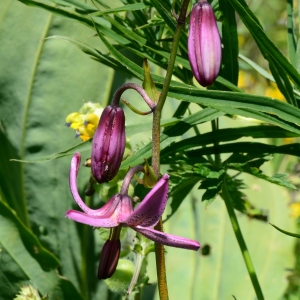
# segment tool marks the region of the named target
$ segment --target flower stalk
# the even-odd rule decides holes
[[[178,18],[171,51],[164,83],[162,89],[156,108],[153,114],[152,141],[152,167],[157,178],[159,178],[160,170],[160,127],[161,115],[163,107],[165,103],[169,88],[171,80],[176,57],[182,29],[185,22],[188,7],[190,0],[183,0],[181,10]],[[165,300],[169,299],[168,292],[167,283],[165,262],[164,247],[162,244],[155,243],[155,247],[156,263],[158,283],[159,295],[161,300]],[[156,230],[163,232],[162,219],[160,219],[158,223],[155,227]]]

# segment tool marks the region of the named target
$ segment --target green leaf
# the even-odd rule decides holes
[[[170,146],[164,149],[161,154],[162,156],[166,156],[171,154],[171,152],[175,151],[177,152],[198,147],[202,147],[205,145],[211,144],[217,142],[226,142],[235,140],[239,139],[243,137],[262,138],[275,138],[296,137],[300,134],[293,133],[278,127],[272,126],[246,126],[248,127],[232,128],[220,129],[217,131],[205,133],[198,135],[194,137],[184,139],[180,141],[174,143]]]
[[[14,159],[10,159],[10,161],[20,162],[25,163],[42,163],[54,160],[60,158],[73,155],[76,152],[80,152],[91,151],[91,143],[88,139],[88,141],[81,142],[81,143],[74,146],[65,150],[46,156],[37,158],[33,160],[29,160],[23,159],[24,160]]]
[[[134,4],[129,4],[122,6],[110,9],[108,9],[104,11],[100,11],[90,14],[93,16],[100,16],[106,14],[114,14],[119,12],[130,11],[140,10],[150,7],[143,3],[136,3]]]
[[[287,3],[287,28],[288,44],[289,58],[292,65],[296,65],[296,48],[297,46],[295,33],[294,26],[294,19],[293,2],[292,0],[288,0]]]
[[[219,7],[223,15],[222,30],[222,42],[223,46],[222,51],[222,64],[223,66],[221,71],[221,75],[233,84],[237,85],[238,81],[239,66],[238,63],[238,40],[237,27],[235,15],[235,12],[228,0],[220,0],[219,3]],[[230,55],[226,54],[230,53]]]
[[[183,119],[179,122],[172,126],[166,129],[161,135],[161,150],[165,148],[175,141],[178,136],[180,136],[187,131],[194,125],[209,121],[214,119],[222,115],[222,113],[216,110],[207,108],[201,111],[191,115]],[[152,141],[145,146],[137,151],[134,155],[122,162],[121,168],[124,169],[129,167],[143,162],[145,157],[147,159],[151,157],[152,153]]]
[[[178,87],[171,86],[168,95],[177,99],[195,103],[217,109],[226,113],[233,114],[238,114],[242,116],[255,118],[260,120],[267,121],[272,124],[276,125],[296,133],[300,133],[300,129],[298,125],[300,122],[300,110],[293,106],[278,100],[266,97],[250,95],[241,93],[229,92],[225,93],[217,91],[204,91],[199,89]]]
[[[236,163],[228,163],[227,167],[228,166],[231,169],[237,170],[238,171],[247,173],[262,179],[278,185],[293,189],[297,189],[291,182],[291,181],[285,178],[289,175],[287,174],[276,174],[272,176],[265,175],[258,167],[262,164],[260,159],[258,166],[256,161],[247,162],[242,164]]]
[[[279,89],[282,94],[284,95],[287,102],[297,107],[298,105],[296,99],[295,100],[293,88],[290,81],[288,77],[280,65],[275,62],[271,57],[269,60],[269,66],[272,73]]]
[[[261,143],[253,142],[234,142],[236,143],[231,143],[220,145],[219,144],[217,148],[213,146],[195,150],[185,151],[185,153],[189,158],[198,157],[204,155],[214,154],[229,153],[250,153],[254,155],[258,155],[260,157],[263,152],[266,155],[272,154],[276,153],[287,154],[299,157],[300,150],[300,146],[298,143],[279,146],[270,145]],[[163,161],[167,163],[166,159]]]
[[[35,236],[23,225],[13,211],[4,203],[0,200],[0,224],[1,228],[0,235],[0,246],[2,249],[1,257],[0,280],[1,296],[5,299],[10,299],[17,294],[20,285],[30,281],[34,284],[43,295],[49,293],[49,300],[60,299],[70,299],[79,300],[83,299],[76,290],[72,283],[63,278],[58,275],[57,270],[52,269],[58,265],[58,260],[42,246]]]
[[[87,235],[79,231],[75,223],[64,218],[66,211],[72,208],[74,204],[68,185],[70,159],[66,157],[51,161],[47,164],[23,164],[9,161],[12,159],[34,161],[38,158],[45,157],[62,149],[68,149],[75,143],[74,132],[64,126],[66,116],[83,105],[81,100],[100,101],[104,107],[110,98],[110,88],[114,75],[114,71],[96,63],[70,45],[56,41],[44,40],[49,35],[63,34],[72,36],[75,32],[77,37],[86,42],[95,32],[76,22],[71,22],[43,11],[30,8],[17,1],[0,2],[0,9],[2,16],[0,23],[0,35],[1,43],[0,54],[2,67],[0,71],[0,117],[1,121],[0,140],[0,188],[2,196],[8,206],[16,212],[19,219],[38,239],[42,246],[59,258],[60,264],[60,274],[72,282],[58,279],[57,271],[43,272],[37,260],[32,257],[24,245],[20,249],[23,255],[18,263],[34,261],[33,269],[38,266],[36,273],[31,273],[25,276],[14,261],[14,256],[3,250],[5,262],[1,267],[1,293],[4,289],[10,296],[4,298],[12,300],[14,291],[18,292],[19,288],[9,284],[13,279],[9,276],[14,267],[16,271],[14,276],[21,279],[16,284],[32,281],[31,275],[39,277],[41,281],[45,278],[43,285],[47,287],[48,275],[50,284],[55,284],[54,289],[65,289],[81,291],[88,290],[92,296],[103,285],[95,280],[95,266],[100,246],[96,247],[92,236],[86,246],[89,256],[89,263],[86,271],[80,267],[86,263],[86,259],[82,255],[81,240]],[[78,187],[80,191],[84,189],[90,175],[88,169],[82,169],[79,174]],[[81,297],[59,294],[56,299],[80,299]],[[52,288],[43,288],[43,293],[52,292]],[[88,232],[93,232],[91,227]]]
[[[57,268],[60,264],[59,259],[42,246],[40,242],[21,221],[16,214],[8,205],[1,201],[0,202],[0,214],[2,222],[0,226],[2,227],[0,238],[0,243],[4,243],[9,237],[11,233],[9,229],[11,223],[17,232],[17,234],[22,241],[24,246],[29,254],[39,263],[41,268],[45,271],[49,271],[49,269],[53,269]]]
[[[300,78],[299,74],[295,68],[288,61],[285,57],[274,44],[267,36],[263,30],[257,19],[254,15],[249,8],[247,4],[244,0],[228,0],[239,15],[241,19],[258,44],[258,46],[262,45],[264,49],[263,50],[262,54],[265,55],[264,51],[271,56],[273,60],[277,62],[298,88],[300,87]]]
[[[203,201],[207,200],[206,206],[212,203],[220,192],[221,192],[224,178],[226,174],[225,169],[215,170],[213,168],[209,169],[205,168],[205,172],[203,172],[203,166],[196,164],[194,170],[195,173],[203,176],[205,173],[205,178],[201,183],[199,187],[199,189],[203,189],[207,190],[203,193],[202,200]]]
[[[251,300],[256,298],[241,255],[232,255],[238,253],[239,249],[224,203],[218,198],[207,207],[201,200],[204,191],[194,188],[190,194],[182,203],[179,211],[170,218],[164,225],[164,232],[198,240],[201,245],[201,249],[208,249],[207,253],[199,252],[188,252],[184,250],[167,247],[169,261],[175,263],[167,265],[171,268],[168,273],[169,299],[186,299],[186,291],[181,288],[186,285],[190,287],[190,299],[204,300],[211,299],[233,299],[232,294],[238,299]],[[265,299],[280,299],[287,286],[286,268],[294,269],[294,240],[289,237],[276,232],[266,223],[237,212],[238,220],[263,290]],[[289,217],[289,209],[287,205],[290,199],[284,188],[274,185],[255,177],[246,175],[242,177],[249,187],[246,192],[248,197],[256,207],[260,207],[265,211],[270,211],[270,222],[295,233],[295,221]],[[155,258],[149,258],[149,266],[150,282],[156,279]],[[193,213],[192,202],[196,208]],[[267,171],[271,171],[271,165],[269,165]],[[233,277],[228,275],[234,273]],[[276,281],[271,283],[272,279]]]
[[[280,227],[278,227],[271,223],[268,223],[279,231],[289,236],[296,237],[296,238],[300,238],[300,235],[298,234],[292,233],[279,228]]]
[[[245,62],[260,74],[264,77],[273,82],[275,82],[275,80],[273,76],[259,65],[257,64],[253,61],[245,56],[241,54],[237,55]]]

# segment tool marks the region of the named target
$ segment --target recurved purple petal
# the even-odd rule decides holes
[[[89,215],[100,216],[110,216],[119,204],[120,200],[120,195],[118,194],[114,195],[106,204],[99,209],[95,210],[89,208],[83,201],[80,196],[78,192],[76,181],[77,176],[81,159],[81,155],[77,151],[73,156],[71,163],[69,178],[69,183],[71,192],[74,199],[79,206],[83,211]]]
[[[101,208],[88,213],[84,213],[74,210],[69,210],[65,216],[75,221],[92,226],[97,227],[104,227],[108,228],[117,226],[119,223],[119,217],[121,210],[122,203],[121,200],[123,195],[116,194]]]
[[[69,177],[69,184],[72,195],[74,199],[82,210],[87,213],[93,214],[95,211],[89,208],[83,201],[80,196],[78,192],[76,180],[79,169],[80,161],[81,161],[81,157],[80,153],[76,152],[73,156],[71,162]]]
[[[119,209],[117,208],[115,213],[112,216],[108,217],[92,216],[85,213],[74,210],[68,210],[65,216],[70,219],[83,224],[89,225],[95,227],[100,227],[109,228],[118,226],[119,224],[117,217]]]
[[[164,245],[169,246],[197,251],[200,247],[200,245],[197,241],[177,236],[158,231],[150,228],[146,228],[141,226],[134,226],[136,227],[131,227],[135,230],[146,237],[153,241]]]
[[[190,30],[188,38],[188,55],[192,71],[198,82],[203,86],[211,85],[218,75],[220,69],[222,53],[220,36],[212,7],[208,2],[203,1],[195,4],[192,10],[190,18]]]
[[[156,225],[164,211],[167,202],[167,198],[169,182],[169,175],[164,174],[154,187],[146,196],[136,209],[133,212],[124,222],[126,224],[130,226],[134,226],[138,225],[148,227]]]
[[[108,105],[104,110],[102,114],[96,131],[93,138],[91,159],[92,161],[91,167],[93,176],[100,183],[107,182],[114,178],[118,171],[121,163],[125,148],[125,116],[123,111],[120,107]]]

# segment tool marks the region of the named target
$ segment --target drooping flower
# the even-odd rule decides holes
[[[96,210],[90,209],[82,200],[78,192],[76,184],[76,179],[80,162],[80,153],[75,153],[71,161],[70,176],[70,188],[74,199],[84,212],[74,210],[70,210],[66,213],[66,217],[80,223],[86,224],[95,227],[100,227],[109,228],[116,227],[120,225],[130,227],[155,242],[169,246],[193,250],[199,250],[200,244],[196,241],[158,231],[152,228],[157,224],[163,213],[167,202],[167,198],[169,181],[169,176],[165,173],[151,191],[146,196],[136,209],[133,210],[131,198],[124,191],[121,187],[121,193],[115,195],[102,207]]]
[[[92,173],[98,183],[107,182],[114,178],[118,171],[124,154],[126,140],[125,135],[125,118],[124,111],[119,107],[115,105],[109,105],[104,110],[101,116],[96,132],[95,132],[92,144],[91,165]]]
[[[212,7],[207,1],[199,0],[199,2],[195,4],[192,10],[190,18],[190,30],[188,38],[188,56],[192,71],[195,77],[200,84],[205,87],[211,85],[218,75],[220,69],[222,52],[221,47],[221,41],[216,21]]]

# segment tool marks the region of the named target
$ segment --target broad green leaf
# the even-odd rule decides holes
[[[94,34],[94,31],[82,26],[76,22],[70,22],[40,10],[30,8],[17,1],[4,2],[0,4],[2,15],[0,22],[0,35],[1,43],[0,54],[2,67],[0,71],[0,110],[1,126],[0,137],[1,151],[0,186],[2,195],[11,209],[15,210],[19,219],[30,229],[39,240],[42,246],[59,258],[61,265],[60,274],[70,280],[78,291],[88,290],[91,296],[103,285],[95,282],[95,272],[100,248],[95,247],[91,228],[85,232],[91,233],[91,239],[85,245],[89,262],[87,269],[82,269],[86,258],[82,254],[81,239],[87,238],[87,234],[77,229],[75,222],[65,219],[64,214],[75,205],[68,188],[68,176],[70,164],[70,158],[63,158],[44,164],[23,164],[9,161],[13,159],[33,161],[40,157],[44,157],[63,149],[68,149],[75,143],[74,132],[64,126],[66,116],[81,107],[83,99],[95,102],[99,100],[104,107],[109,100],[111,83],[115,72],[96,63],[69,45],[56,41],[44,40],[47,36],[56,34],[71,35],[75,34],[78,39],[85,41]],[[89,177],[89,169],[80,171],[78,182],[80,191],[84,189]],[[6,280],[1,280],[0,290],[10,288]],[[12,257],[5,254],[6,265],[10,264]],[[4,276],[8,276],[11,270],[1,268]],[[57,281],[64,289],[68,289],[68,285],[61,281]],[[49,275],[57,277],[56,270]],[[25,248],[24,255],[30,255]],[[64,299],[74,299],[70,296]],[[26,277],[27,282],[32,279]],[[43,289],[45,293],[51,291]]]
[[[33,257],[44,271],[48,271],[51,269],[56,269],[60,265],[60,261],[55,256],[42,246],[40,242],[21,221],[13,210],[4,202],[0,201],[0,205],[1,227],[1,232],[0,243],[5,243],[11,233],[9,233],[10,229],[10,224],[17,232],[17,234],[22,241],[24,246],[29,254]]]
[[[42,295],[49,294],[49,300],[60,299],[70,299],[79,300],[83,299],[72,284],[72,283],[61,277],[54,268],[58,263],[57,259],[50,253],[42,247],[36,238],[20,221],[13,211],[4,203],[0,200],[0,224],[1,228],[0,235],[1,260],[0,264],[1,294],[1,299],[13,299],[19,290],[19,287],[29,281],[40,291]]]

